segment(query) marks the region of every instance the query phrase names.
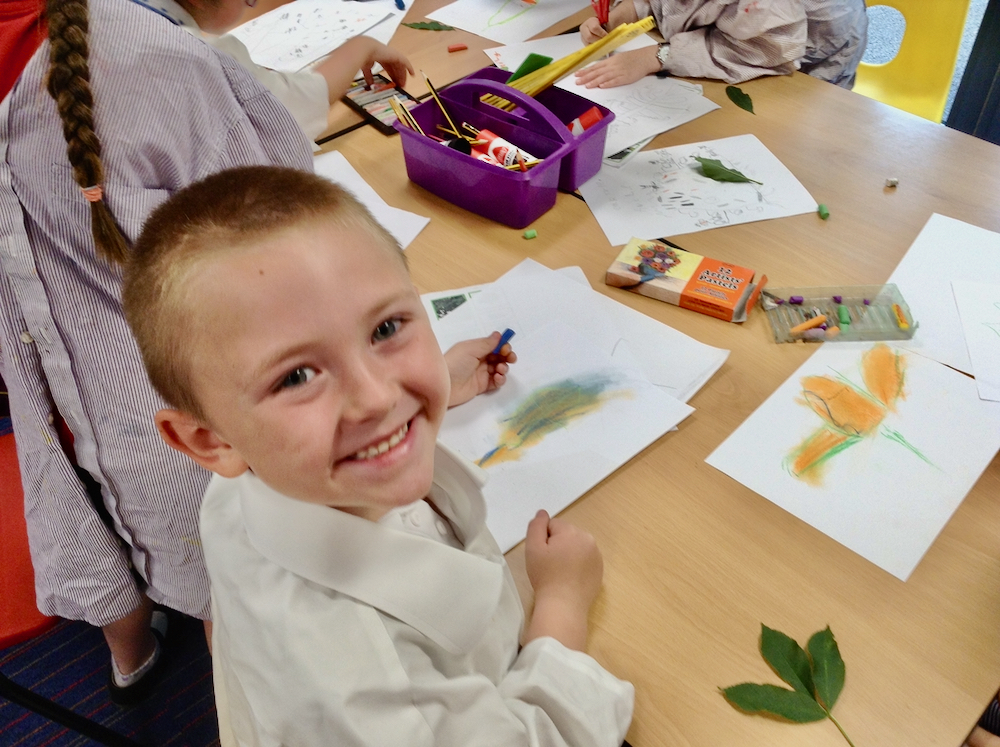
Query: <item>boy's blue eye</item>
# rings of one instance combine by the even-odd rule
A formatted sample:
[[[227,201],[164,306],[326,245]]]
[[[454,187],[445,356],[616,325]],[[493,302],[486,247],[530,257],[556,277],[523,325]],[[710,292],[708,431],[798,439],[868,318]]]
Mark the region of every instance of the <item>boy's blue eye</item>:
[[[302,366],[290,372],[281,382],[280,388],[289,388],[299,386],[308,382],[316,375],[316,371],[312,368],[307,366]]]
[[[378,342],[383,341],[391,337],[398,332],[403,323],[398,319],[389,319],[380,323],[375,329],[372,336],[373,341]]]

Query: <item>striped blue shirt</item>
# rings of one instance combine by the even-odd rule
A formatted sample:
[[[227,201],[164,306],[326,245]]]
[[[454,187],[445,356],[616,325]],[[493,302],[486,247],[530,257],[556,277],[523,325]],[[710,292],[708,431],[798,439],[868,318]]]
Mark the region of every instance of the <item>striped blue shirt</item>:
[[[209,475],[159,440],[152,417],[163,404],[150,387],[120,304],[121,269],[96,256],[91,235],[89,206],[73,179],[59,117],[44,84],[48,63],[48,43],[37,51],[0,109],[0,356],[8,388],[25,496],[25,506],[40,609],[45,613],[105,625],[128,614],[140,602],[130,564],[148,585],[147,593],[154,600],[199,617],[208,617],[208,586],[198,535],[198,508]],[[90,0],[90,65],[97,133],[103,142],[104,197],[128,239],[135,240],[148,213],[177,189],[224,168],[247,164],[280,164],[312,170],[309,144],[288,112],[238,64],[162,18],[126,0]],[[57,411],[74,434],[77,463],[97,481],[110,522],[103,522],[62,448],[52,424]]]

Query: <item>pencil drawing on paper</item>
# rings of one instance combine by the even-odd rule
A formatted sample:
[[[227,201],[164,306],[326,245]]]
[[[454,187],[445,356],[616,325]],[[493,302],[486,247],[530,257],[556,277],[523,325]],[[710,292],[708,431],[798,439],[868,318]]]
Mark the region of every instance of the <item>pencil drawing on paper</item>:
[[[905,399],[906,369],[906,356],[880,342],[861,355],[859,368],[864,388],[858,387],[841,374],[803,377],[800,403],[809,408],[823,420],[823,425],[792,450],[785,461],[785,468],[795,477],[811,485],[821,485],[825,467],[833,457],[865,439],[880,435],[904,447],[926,463],[935,466],[899,432],[882,424],[888,415],[895,412],[897,401]]]
[[[631,396],[631,391],[623,389],[615,390],[613,379],[602,375],[593,375],[585,377],[567,379],[536,389],[516,405],[512,412],[498,420],[500,432],[496,446],[479,459],[477,465],[484,467],[490,467],[500,463],[518,460],[526,450],[536,445],[552,433],[565,428],[600,409],[610,399]]]
[[[783,210],[777,189],[769,184],[723,183],[705,177],[700,171],[695,156],[720,160],[726,167],[740,171],[751,178],[755,178],[754,166],[720,152],[710,144],[696,144],[688,153],[680,154],[676,148],[650,152],[642,167],[640,180],[625,185],[615,184],[616,193],[606,193],[609,202],[626,215],[637,213],[652,214],[679,220],[690,226],[689,230],[698,230],[763,219]]]
[[[299,1],[278,12],[272,11],[241,26],[231,32],[246,45],[254,61],[267,67],[287,71],[296,70],[328,53],[350,38],[366,31],[384,15],[381,11],[354,4],[333,4],[322,2],[304,2]]]

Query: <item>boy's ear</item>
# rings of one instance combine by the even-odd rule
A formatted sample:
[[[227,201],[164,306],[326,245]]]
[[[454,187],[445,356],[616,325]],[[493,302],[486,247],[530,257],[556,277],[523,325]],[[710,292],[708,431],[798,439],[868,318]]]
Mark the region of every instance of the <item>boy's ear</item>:
[[[237,477],[248,469],[248,465],[237,451],[202,422],[188,413],[173,409],[162,409],[154,416],[159,434],[166,444],[189,457],[200,465],[211,471],[224,477]]]

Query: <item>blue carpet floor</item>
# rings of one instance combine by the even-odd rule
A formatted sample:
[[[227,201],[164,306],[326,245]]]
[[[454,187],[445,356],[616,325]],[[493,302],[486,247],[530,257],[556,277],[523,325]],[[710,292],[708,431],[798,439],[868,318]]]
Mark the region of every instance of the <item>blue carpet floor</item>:
[[[52,629],[30,641],[0,651],[0,672],[15,682],[148,747],[167,745],[179,747],[200,747],[219,744],[217,721],[211,677],[211,664],[201,622],[190,618],[181,618],[174,622],[168,641],[166,669],[163,678],[147,701],[131,708],[121,708],[109,700],[106,688],[109,663],[109,653],[100,630],[80,622],[62,621]],[[7,747],[75,747],[94,744],[82,736],[5,700],[0,700],[0,745]]]

